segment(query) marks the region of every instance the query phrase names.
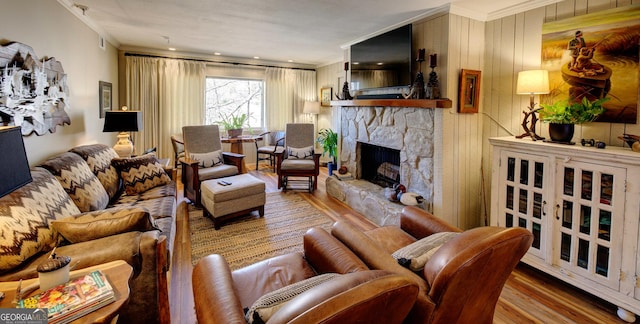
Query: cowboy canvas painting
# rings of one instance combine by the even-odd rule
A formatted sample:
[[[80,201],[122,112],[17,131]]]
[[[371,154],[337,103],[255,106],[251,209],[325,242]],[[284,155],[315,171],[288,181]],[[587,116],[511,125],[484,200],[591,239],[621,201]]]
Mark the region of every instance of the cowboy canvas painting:
[[[543,24],[542,37],[542,69],[548,70],[551,92],[541,98],[542,103],[551,104],[561,100],[580,101],[585,97],[591,101],[606,97],[610,99],[604,104],[606,112],[595,120],[599,122],[626,123],[637,124],[640,33],[640,5],[632,5],[590,14],[564,19]]]

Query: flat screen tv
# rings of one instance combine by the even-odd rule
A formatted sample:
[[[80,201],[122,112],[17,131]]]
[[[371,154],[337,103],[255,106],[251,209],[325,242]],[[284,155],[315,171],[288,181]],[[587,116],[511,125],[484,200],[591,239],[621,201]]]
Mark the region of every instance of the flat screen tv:
[[[412,24],[404,26],[355,44],[351,46],[351,84],[352,90],[360,90],[364,89],[403,86],[409,86],[412,81]]]

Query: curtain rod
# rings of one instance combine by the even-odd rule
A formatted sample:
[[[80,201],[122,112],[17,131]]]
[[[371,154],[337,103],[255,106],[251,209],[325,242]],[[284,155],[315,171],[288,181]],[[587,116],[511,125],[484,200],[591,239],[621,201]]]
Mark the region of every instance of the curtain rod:
[[[258,64],[244,63],[236,62],[220,61],[216,61],[204,59],[184,58],[169,57],[160,55],[145,54],[129,53],[124,53],[124,56],[148,57],[153,58],[179,59],[183,60],[200,62],[213,63],[225,64],[236,65],[240,65],[269,68],[270,67],[275,68],[279,68],[296,70],[313,71],[317,71],[314,69],[307,68],[287,67],[283,67],[271,65]]]

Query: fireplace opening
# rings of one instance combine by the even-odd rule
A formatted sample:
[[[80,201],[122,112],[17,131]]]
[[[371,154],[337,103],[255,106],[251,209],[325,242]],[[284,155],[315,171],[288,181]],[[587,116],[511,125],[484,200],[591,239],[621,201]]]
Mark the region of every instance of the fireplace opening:
[[[400,152],[401,151],[385,147],[361,142],[359,142],[360,152],[360,164],[361,178],[384,187],[390,187],[400,182]]]

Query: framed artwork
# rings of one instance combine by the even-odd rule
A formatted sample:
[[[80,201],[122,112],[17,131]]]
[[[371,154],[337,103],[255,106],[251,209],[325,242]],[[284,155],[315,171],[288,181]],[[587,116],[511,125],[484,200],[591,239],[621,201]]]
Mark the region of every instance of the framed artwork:
[[[332,96],[332,88],[330,87],[325,87],[320,89],[320,100],[321,106],[326,107],[330,107],[330,103]]]
[[[479,105],[480,86],[481,76],[481,71],[475,70],[461,69],[459,88],[458,113],[478,113]]]
[[[550,94],[541,96],[540,102],[547,104],[551,104],[561,101],[581,101],[584,97],[591,101],[606,97],[611,99],[603,104],[606,111],[594,121],[599,122],[622,123],[636,124],[638,116],[639,45],[637,40],[640,35],[640,5],[631,5],[544,23],[542,27],[541,68],[549,71]]]
[[[99,81],[99,114],[100,118],[105,118],[105,111],[110,111],[112,108],[112,83],[103,81]]]

